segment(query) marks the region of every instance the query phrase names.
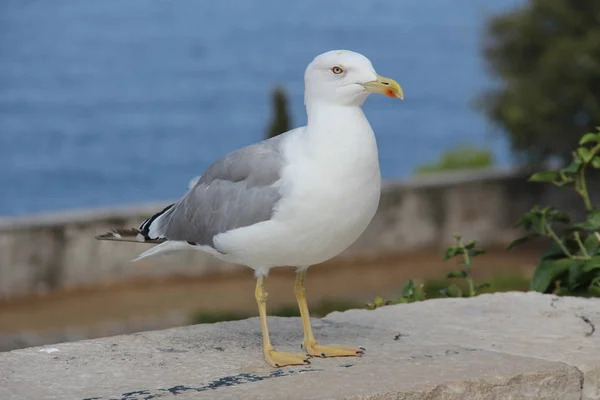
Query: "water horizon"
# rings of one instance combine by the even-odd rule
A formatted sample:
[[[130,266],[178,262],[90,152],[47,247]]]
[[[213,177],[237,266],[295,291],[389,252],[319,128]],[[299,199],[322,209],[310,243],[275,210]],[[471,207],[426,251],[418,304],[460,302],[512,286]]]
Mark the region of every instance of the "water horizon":
[[[383,179],[409,178],[417,166],[434,161],[446,150],[463,143],[491,149],[498,167],[512,164],[508,141],[472,106],[476,97],[492,84],[481,56],[483,26],[489,17],[524,3],[524,0],[504,0],[491,4],[483,0],[467,0],[458,7],[451,0],[434,0],[430,2],[352,1],[282,3],[271,0],[242,3],[233,1],[181,3],[106,0],[101,2],[56,1],[50,2],[8,0],[0,14],[0,145],[0,216],[18,216],[56,211],[158,202],[180,197],[186,192],[188,182],[221,156],[238,148],[264,139],[271,116],[271,92],[278,84],[286,88],[293,127],[304,126],[303,71],[317,54],[334,49],[350,49],[368,56],[380,74],[396,79],[404,88],[406,100],[399,102],[372,95],[363,108],[377,136]]]

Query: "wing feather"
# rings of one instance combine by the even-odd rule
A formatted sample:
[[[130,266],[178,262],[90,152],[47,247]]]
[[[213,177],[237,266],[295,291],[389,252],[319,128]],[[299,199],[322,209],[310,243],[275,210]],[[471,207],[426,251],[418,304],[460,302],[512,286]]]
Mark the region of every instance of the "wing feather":
[[[162,214],[146,224],[147,231],[156,235],[150,239],[163,238],[170,240],[186,241],[202,245],[208,245],[214,248],[213,238],[217,235],[234,229],[251,225],[271,219],[274,209],[281,196],[278,185],[283,164],[282,143],[286,139],[287,133],[241,149],[229,154],[212,164],[182,199],[167,209],[163,210]]]

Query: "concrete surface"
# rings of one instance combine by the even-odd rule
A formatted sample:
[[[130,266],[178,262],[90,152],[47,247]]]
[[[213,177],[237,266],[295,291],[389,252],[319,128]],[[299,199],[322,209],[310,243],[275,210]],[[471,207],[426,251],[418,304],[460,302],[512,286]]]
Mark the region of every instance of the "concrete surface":
[[[194,326],[18,350],[0,354],[0,398],[4,400],[23,399],[93,399],[97,400],[186,399],[358,399],[366,400],[404,399],[538,399],[583,400],[600,399],[600,337],[594,326],[600,323],[600,299],[562,298],[534,293],[504,293],[465,299],[432,300],[406,305],[389,306],[374,311],[356,310],[333,314],[314,322],[315,333],[323,344],[359,345],[367,348],[367,354],[361,358],[312,359],[311,366],[272,369],[262,362],[260,329],[257,318],[242,321]],[[271,318],[269,322],[274,346],[283,351],[296,351],[303,336],[298,318]]]
[[[127,279],[156,278],[167,276],[201,276],[209,272],[235,270],[241,267],[223,263],[202,253],[191,251],[149,259],[133,264],[128,261],[152,246],[142,244],[101,241],[94,240],[95,235],[116,228],[139,226],[142,221],[169,203],[124,208],[83,210],[52,214],[0,219],[0,298],[29,295],[57,290],[119,283]],[[385,182],[378,212],[368,228],[358,241],[339,257],[368,257],[400,253],[421,248],[432,248],[437,251],[453,240],[452,234],[459,232],[465,237],[478,239],[481,244],[507,243],[518,234],[512,228],[520,215],[543,198],[545,203],[552,199],[552,193],[559,193],[550,185],[536,187],[526,183],[526,175],[516,171],[484,170],[437,175],[401,182]]]

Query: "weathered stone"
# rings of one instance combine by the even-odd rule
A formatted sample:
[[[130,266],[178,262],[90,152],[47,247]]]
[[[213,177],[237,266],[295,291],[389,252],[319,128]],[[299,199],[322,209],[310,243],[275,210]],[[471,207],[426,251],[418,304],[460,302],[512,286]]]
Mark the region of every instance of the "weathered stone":
[[[531,292],[527,293],[514,292],[479,296],[475,299],[441,299],[415,303],[408,307],[386,307],[370,312],[363,310],[352,310],[345,313],[332,313],[325,319],[334,322],[350,322],[379,329],[395,331],[403,335],[401,340],[408,345],[413,343],[437,345],[442,342],[462,346],[560,362],[576,367],[585,374],[584,399],[600,399],[600,333],[596,329],[600,329],[600,300],[571,297],[558,297]]]
[[[311,366],[272,369],[262,361],[260,328],[256,318],[234,322],[200,325],[25,349],[0,354],[0,398],[7,400],[28,398],[43,399],[160,399],[164,398],[267,399],[556,399],[599,399],[600,338],[597,332],[586,336],[594,323],[600,322],[600,300],[557,297],[537,294],[505,293],[458,300],[448,299],[385,307],[374,311],[358,310],[332,314],[314,322],[315,335],[324,344],[353,345],[367,347],[367,354],[360,358],[312,359]],[[279,350],[297,352],[302,338],[301,324],[298,318],[269,318],[273,343]]]

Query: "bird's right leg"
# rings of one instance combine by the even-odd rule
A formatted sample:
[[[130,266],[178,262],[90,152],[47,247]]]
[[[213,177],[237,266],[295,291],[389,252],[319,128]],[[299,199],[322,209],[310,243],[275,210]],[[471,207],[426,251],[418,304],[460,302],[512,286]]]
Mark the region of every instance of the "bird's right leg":
[[[274,350],[270,340],[267,324],[266,302],[268,294],[264,288],[265,276],[258,276],[255,295],[259,310],[261,328],[263,337],[263,348],[265,360],[267,363],[273,367],[281,367],[291,365],[307,365],[311,363],[308,361],[307,354],[280,352]]]

